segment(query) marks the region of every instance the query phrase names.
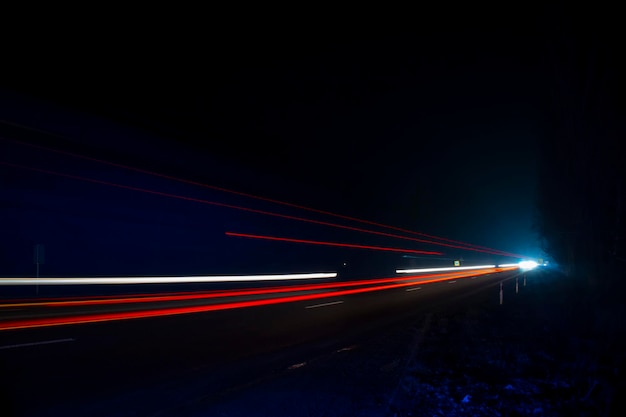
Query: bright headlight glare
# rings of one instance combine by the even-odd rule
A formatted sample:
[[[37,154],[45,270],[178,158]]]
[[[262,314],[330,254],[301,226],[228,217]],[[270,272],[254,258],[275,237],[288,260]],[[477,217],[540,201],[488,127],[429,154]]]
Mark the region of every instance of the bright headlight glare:
[[[519,263],[519,267],[524,270],[529,270],[533,269],[538,266],[537,262],[530,260],[526,260],[524,261],[520,261]]]

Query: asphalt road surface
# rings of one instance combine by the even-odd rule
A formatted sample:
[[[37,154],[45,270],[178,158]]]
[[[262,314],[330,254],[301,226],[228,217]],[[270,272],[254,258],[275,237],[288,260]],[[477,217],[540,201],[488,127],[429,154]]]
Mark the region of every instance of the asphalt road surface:
[[[443,281],[421,278],[386,282],[387,287],[375,290],[380,284],[361,283],[337,288],[304,287],[264,293],[236,293],[229,296],[132,302],[53,304],[6,303],[0,321],[0,362],[2,415],[51,416],[160,415],[200,396],[217,398],[226,393],[241,390],[270,376],[305,362],[307,358],[325,351],[347,347],[388,326],[461,299],[482,301],[487,290],[497,300],[500,282],[510,282],[520,271],[514,269],[487,273],[467,271],[463,276],[446,275]],[[151,316],[126,320],[114,315],[132,315],[148,311],[165,312],[189,308],[209,308],[202,312]],[[59,325],[58,321],[77,317],[87,318],[84,323]],[[88,319],[113,313],[114,319],[101,321]]]

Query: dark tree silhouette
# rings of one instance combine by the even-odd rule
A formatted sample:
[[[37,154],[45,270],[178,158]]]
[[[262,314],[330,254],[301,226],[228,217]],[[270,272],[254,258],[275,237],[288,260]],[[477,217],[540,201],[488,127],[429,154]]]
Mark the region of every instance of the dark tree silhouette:
[[[624,159],[619,149],[619,140],[624,137],[623,111],[624,107],[624,89],[619,80],[625,69],[619,58],[617,38],[610,20],[559,9],[559,18],[547,19],[550,23],[545,66],[551,75],[552,111],[548,119],[548,133],[542,156],[538,202],[538,230],[545,245],[544,249],[573,276],[585,278],[592,284],[609,285],[611,280],[605,279],[616,266],[625,262],[624,191]]]

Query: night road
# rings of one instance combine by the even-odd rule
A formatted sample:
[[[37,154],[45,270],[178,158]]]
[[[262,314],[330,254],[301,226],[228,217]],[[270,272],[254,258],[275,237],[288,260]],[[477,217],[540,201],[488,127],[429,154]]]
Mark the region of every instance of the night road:
[[[153,398],[150,402],[140,400],[142,413],[170,410],[168,415],[177,415],[177,409],[199,397],[218,398],[226,393],[329,351],[356,344],[362,339],[391,325],[428,311],[436,306],[444,308],[465,299],[498,303],[499,282],[505,282],[510,295],[514,291],[511,279],[521,274],[518,268],[507,268],[444,272],[390,278],[379,281],[294,284],[270,288],[242,289],[217,292],[135,296],[131,300],[121,297],[98,299],[63,300],[35,303],[15,303],[2,305],[2,344],[0,352],[4,374],[20,375],[9,389],[25,415],[111,415],[134,409],[133,402],[139,397]],[[171,310],[213,306],[216,310],[203,313],[167,315]],[[57,325],[64,322],[92,321],[104,316],[124,312],[116,318],[109,318],[106,323]],[[131,315],[152,312],[159,317],[128,320]],[[261,302],[270,300],[276,303],[252,307],[242,306],[247,302]],[[171,300],[147,301],[152,297]],[[29,401],[34,392],[36,399]]]
[[[626,392],[626,278],[626,157],[626,67],[622,13],[595,4],[527,2],[419,4],[408,9],[294,5],[211,4],[194,10],[177,6],[99,10],[31,16],[6,34],[0,61],[0,416],[254,417],[563,416],[615,416]]]

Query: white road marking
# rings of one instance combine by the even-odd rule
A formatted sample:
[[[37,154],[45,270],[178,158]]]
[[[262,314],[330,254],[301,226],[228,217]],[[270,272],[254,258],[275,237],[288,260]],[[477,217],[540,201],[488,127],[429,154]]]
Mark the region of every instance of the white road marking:
[[[320,304],[308,306],[304,307],[307,309],[322,307],[334,305],[340,304],[344,302],[345,301],[334,301],[336,302],[332,302]]]
[[[289,370],[296,369],[302,367],[306,365],[306,362],[302,362],[302,363],[295,364],[290,366],[291,367],[288,367]]]
[[[27,347],[42,345],[53,344],[55,343],[72,342],[76,340],[72,338],[68,338],[66,339],[61,339],[45,341],[20,344],[10,345],[4,346],[0,346],[0,350]]]
[[[447,283],[452,284],[456,283],[456,280],[452,281],[450,281]]]
[[[423,288],[421,287],[413,287],[405,290],[408,292],[411,291],[420,290]]]
[[[340,349],[335,352],[338,353],[346,351],[350,351],[356,349],[357,345],[350,345],[352,346],[345,347]]]

